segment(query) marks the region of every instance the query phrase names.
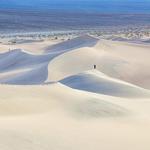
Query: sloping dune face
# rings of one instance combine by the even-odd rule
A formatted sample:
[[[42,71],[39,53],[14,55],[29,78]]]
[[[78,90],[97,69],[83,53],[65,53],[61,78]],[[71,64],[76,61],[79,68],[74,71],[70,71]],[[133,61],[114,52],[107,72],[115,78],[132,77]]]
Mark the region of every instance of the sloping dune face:
[[[72,88],[83,90],[91,92],[104,94],[107,95],[125,97],[139,97],[137,98],[144,97],[150,97],[150,94],[148,90],[147,91],[141,88],[135,86],[131,84],[115,79],[109,77],[103,74],[98,71],[94,70],[90,71],[88,71],[80,74],[74,75],[60,81],[62,83]]]
[[[43,84],[49,76],[48,69],[48,64],[55,58],[69,51],[73,50],[78,47],[91,46],[95,45],[98,40],[98,39],[91,37],[86,35],[86,36],[79,37],[69,41],[63,42],[59,44],[48,47],[46,51],[47,53],[39,55],[33,54],[26,51],[20,49],[16,49],[8,52],[2,53],[0,55],[0,73],[1,71],[0,79],[0,83],[11,84],[16,84],[21,85],[21,84],[25,85],[36,84]]]
[[[149,59],[150,51],[149,52],[150,47],[149,45],[145,45],[132,43],[121,42],[111,41],[100,40],[95,46],[91,47],[83,47],[63,54],[57,57],[50,62],[49,67],[49,71],[51,74],[51,76],[49,76],[49,80],[56,81],[60,80],[67,77],[68,76],[73,75],[79,73],[83,71],[90,70],[92,69],[94,64],[96,64],[98,70],[112,77],[132,83],[142,87],[145,88],[149,89],[150,81],[150,77],[149,79],[150,72],[148,68],[150,67],[150,63]]]
[[[49,55],[36,55],[30,54],[21,50],[15,50],[1,54],[0,55],[0,73],[1,71],[0,77],[0,81],[1,83],[12,84],[40,84],[44,82],[47,79],[48,73],[47,67],[49,62],[53,56]]]
[[[4,115],[11,116],[16,115],[14,116],[23,115],[40,113],[47,113],[55,111],[55,109],[57,109],[63,112],[64,110],[69,115],[73,117],[90,118],[101,117],[108,116],[108,117],[124,115],[126,114],[126,110],[122,107],[113,103],[106,101],[107,97],[104,97],[100,98],[100,97],[93,94],[85,93],[87,92],[77,91],[72,89],[59,83],[53,83],[53,84],[42,86],[8,86],[2,85],[0,88],[2,93],[0,97],[1,100],[0,105],[0,116]],[[5,97],[6,100],[3,103],[2,100]],[[9,94],[6,92],[9,91]]]
[[[85,36],[78,37],[71,40],[70,40],[57,44],[47,47],[45,51],[46,53],[51,52],[59,52],[68,51],[83,47],[91,47],[95,45],[98,41],[98,39],[87,35],[83,35]]]
[[[149,50],[150,46],[146,45],[112,41],[99,40],[95,38],[88,35],[85,35],[80,37],[60,43],[47,47],[44,54],[36,55],[23,50],[18,49],[0,54],[0,83],[7,84],[16,84],[20,85],[37,84],[44,84],[47,82],[56,82],[68,77],[88,70],[92,70],[94,65],[96,65],[98,70],[109,76],[113,78],[117,78],[124,81],[134,84],[141,87],[149,89],[149,68],[149,54]]]
[[[0,54],[0,83],[7,84],[29,85],[32,84],[44,84],[47,82],[56,82],[63,79],[76,74],[81,73],[85,71],[93,69],[93,65],[96,65],[98,70],[111,77],[126,81],[130,83],[135,84],[144,88],[149,88],[149,68],[149,52],[149,46],[147,45],[129,43],[112,41],[99,40],[95,38],[88,35],[85,35],[80,37],[60,43],[47,47],[44,54],[39,55],[33,54],[23,50],[18,49]]]
[[[51,58],[53,56],[47,55],[48,56],[44,55],[35,55],[31,54],[19,49],[15,49],[17,50],[12,50],[12,51],[0,54],[0,71],[1,73],[10,71],[18,69],[29,68],[33,68],[31,67],[36,66],[40,64],[48,62]]]
[[[119,42],[107,41],[103,40],[100,44],[100,41],[95,47],[98,51],[103,49],[107,54],[107,55],[103,60],[103,62],[105,58],[108,62],[103,64],[105,65],[101,66],[101,71],[103,70],[103,72],[113,77],[118,78],[145,88],[150,89],[150,82],[149,75],[150,77],[150,72],[148,68],[150,67],[150,61],[149,57],[150,53],[149,48],[150,50],[150,45],[146,44],[147,45],[141,44],[131,43]],[[109,71],[112,67],[110,64],[112,61],[109,62],[108,59],[109,58],[108,56],[113,56],[112,58],[118,57],[121,61],[122,59],[122,63],[117,63],[113,65],[113,73]],[[108,69],[103,69],[105,68],[107,68]]]

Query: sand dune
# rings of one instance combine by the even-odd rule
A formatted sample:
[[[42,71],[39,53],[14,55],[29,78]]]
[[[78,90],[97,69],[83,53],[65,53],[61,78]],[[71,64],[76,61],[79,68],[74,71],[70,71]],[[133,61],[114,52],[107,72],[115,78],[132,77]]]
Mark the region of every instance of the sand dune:
[[[29,113],[37,113],[52,112],[50,111],[57,109],[54,107],[60,107],[64,109],[63,111],[67,111],[71,112],[71,116],[72,118],[74,114],[75,116],[74,117],[98,117],[109,116],[107,117],[115,116],[123,114],[125,115],[125,109],[124,109],[118,105],[111,103],[107,101],[107,97],[102,96],[102,99],[100,96],[96,96],[93,94],[88,93],[80,91],[74,90],[70,88],[59,83],[51,83],[53,84],[42,86],[25,86],[27,87],[20,86],[16,86],[4,85],[0,86],[1,91],[2,93],[0,97],[2,103],[0,103],[0,116],[5,114],[10,115],[19,115],[23,114],[25,115]],[[2,97],[5,97],[6,101],[2,102]],[[72,99],[70,102],[70,97],[72,97]],[[9,95],[7,92],[5,91],[9,91]]]
[[[94,64],[96,64],[98,70],[112,77],[129,82],[148,89],[150,88],[149,86],[150,80],[149,78],[150,72],[148,68],[150,63],[149,58],[150,51],[149,50],[150,46],[148,45],[131,43],[114,41],[100,40],[95,46],[91,47],[84,47],[70,51],[61,55],[60,55],[54,59],[53,59],[49,65],[49,71],[52,75],[49,78],[49,80],[53,80],[57,81],[62,79],[68,76],[73,75],[79,73],[83,71],[90,70],[92,69]],[[142,72],[141,70],[142,67]]]
[[[45,51],[46,52],[55,52],[60,51],[58,52],[63,51],[68,51],[83,47],[91,47],[95,45],[98,41],[98,39],[90,36],[88,35],[83,35],[85,36],[81,36],[67,41],[59,43],[60,44],[56,44],[46,48]]]
[[[55,44],[49,46],[44,42],[27,44],[19,43],[14,46],[19,48],[6,52],[0,53],[0,108],[0,149],[5,150],[51,150],[71,150],[75,150],[79,149],[88,150],[133,150],[150,149],[149,142],[150,137],[148,133],[150,129],[150,120],[149,116],[150,112],[150,91],[143,88],[150,89],[150,73],[149,69],[150,65],[149,56],[149,45],[103,40],[99,40],[88,35],[84,35],[67,41]],[[7,46],[3,44],[0,49],[4,47],[4,51]],[[93,70],[94,63],[98,68]],[[23,51],[21,48],[28,48]],[[33,49],[37,47],[37,52]]]
[[[54,45],[55,48],[55,46],[58,47],[54,50],[51,51],[47,54],[43,54],[37,55],[20,49],[16,49],[8,52],[2,53],[0,55],[1,60],[0,61],[0,71],[1,73],[9,72],[9,76],[8,73],[7,73],[5,77],[4,73],[3,76],[0,80],[1,83],[12,84],[41,84],[45,82],[48,76],[49,76],[47,71],[48,67],[47,66],[50,61],[60,55],[74,49],[67,49],[67,46],[70,42],[70,45],[79,45],[81,46],[88,45],[90,46],[95,43],[96,44],[97,39],[94,38],[89,36],[84,36],[65,42],[60,44]],[[31,69],[28,71],[23,71],[18,73],[16,72],[16,73],[11,75],[11,72],[20,69]],[[57,48],[59,48],[63,50],[59,50]],[[63,49],[62,46],[63,43],[64,47],[63,45]]]
[[[23,85],[30,84],[42,84],[46,80],[48,75],[48,71],[47,67],[49,62],[54,56],[55,55],[36,55],[29,53],[26,52],[22,50],[18,49],[19,50],[15,50],[8,52],[7,52],[0,54],[0,59],[1,57],[0,64],[0,73],[1,71],[0,78],[0,83],[13,84],[25,84]]]
[[[98,51],[88,47],[83,47],[83,48],[72,50],[74,51],[70,51],[58,56],[59,57],[54,58],[49,64],[48,68],[50,76],[48,77],[48,81],[58,81],[67,77],[71,75],[79,73],[87,70],[91,70],[92,69],[94,64],[99,64],[101,53],[98,53]]]
[[[87,70],[91,70],[96,63],[98,70],[114,78],[118,78],[118,79],[126,81],[130,83],[135,84],[144,88],[149,88],[149,70],[147,69],[149,66],[149,46],[147,45],[131,43],[101,40],[98,41],[98,39],[86,35],[64,42],[53,45],[47,48],[47,54],[41,54],[39,55],[18,49],[9,52],[1,53],[0,56],[1,60],[0,61],[0,72],[3,73],[9,72],[16,71],[22,69],[33,69],[33,72],[38,69],[42,65],[49,64],[48,69],[48,74],[45,70],[45,79],[47,75],[47,82],[51,82],[58,81],[70,76]],[[134,54],[138,54],[135,59]],[[1,83],[6,83],[1,80]],[[21,74],[20,73],[17,75],[22,76]],[[11,78],[14,78],[13,74]],[[144,61],[142,60],[144,56]]]
[[[92,69],[94,64],[96,64],[98,70],[114,78],[118,78],[118,79],[126,81],[130,83],[135,84],[144,88],[149,88],[149,70],[146,68],[149,68],[149,46],[147,45],[131,43],[101,40],[98,41],[98,39],[86,35],[64,42],[53,45],[47,48],[48,49],[46,54],[38,54],[28,52],[20,49],[16,49],[9,52],[1,53],[0,56],[0,72],[4,74],[2,75],[4,80],[1,80],[1,83],[9,83],[8,80],[12,80],[17,76],[12,75],[12,79],[4,76],[5,72],[9,72],[9,77],[11,77],[11,72],[13,72],[22,69],[31,69],[31,71],[27,72],[25,76],[31,75],[35,70],[40,70],[41,67],[41,73],[43,68],[40,66],[48,65],[47,69],[45,68],[45,73],[43,73],[44,79],[47,77],[47,82],[52,82],[61,80],[72,75],[77,74],[84,71]],[[18,76],[23,77],[25,72],[23,71],[22,73],[18,72]],[[135,53],[138,56],[134,57]],[[43,84],[46,81],[43,80]],[[46,71],[48,69],[48,72]],[[22,84],[22,82],[19,83]]]
[[[90,70],[92,71],[88,71],[75,75],[69,77],[60,81],[62,83],[72,88],[83,90],[91,92],[104,94],[107,95],[123,97],[139,97],[137,98],[144,97],[149,97],[150,99],[150,92],[143,89],[135,86],[131,84],[109,77],[96,70]]]
[[[0,64],[0,72],[6,72],[11,71],[17,69],[27,68],[31,68],[35,66],[40,65],[40,64],[48,62],[53,56],[49,55],[35,55],[31,54],[19,49],[15,49],[17,50],[12,50],[12,51],[0,54],[0,59],[1,57]]]
[[[3,39],[1,44],[0,45],[0,53],[8,51],[9,49],[13,50],[14,49],[23,49],[29,52],[35,53],[36,54],[40,54],[44,52],[47,47],[50,47],[48,46],[61,42],[58,40],[59,41],[50,40],[46,40],[42,41],[44,40],[39,41],[37,40],[34,42],[29,42],[31,41],[26,42],[26,39],[21,39],[21,43],[16,42],[19,40],[14,38],[15,43],[11,43],[11,41],[8,37],[8,39]]]
[[[99,50],[103,49],[107,55],[108,57],[109,55],[108,59],[105,57],[107,60],[111,57],[113,57],[111,58],[118,57],[121,61],[122,59],[122,63],[116,63],[113,67],[113,72],[110,72],[109,69],[112,68],[111,61],[109,63],[105,63],[101,69],[101,71],[112,76],[140,86],[149,89],[150,82],[149,77],[150,73],[148,69],[150,64],[149,57],[150,53],[149,48],[150,50],[150,45],[139,44],[133,43],[121,42],[117,42],[107,41],[103,40],[102,42],[97,44],[95,47],[98,51]],[[107,70],[103,69],[106,68],[107,68]]]
[[[134,122],[130,121],[130,112],[132,115],[132,108],[137,107],[139,102],[137,101],[136,105],[133,105],[132,100],[129,101],[126,99],[115,98],[107,96],[102,95],[98,95],[69,88],[59,83],[47,85],[41,86],[24,86],[2,85],[0,87],[1,92],[0,99],[0,120],[1,124],[0,129],[1,148],[6,150],[13,149],[19,150],[28,148],[32,150],[38,149],[41,150],[43,149],[48,150],[51,148],[55,150],[60,147],[63,150],[69,150],[73,145],[73,150],[80,148],[85,148],[91,150],[94,146],[96,150],[103,146],[106,150],[109,148],[105,142],[109,141],[112,148],[114,148],[118,146],[118,150],[120,149],[121,145],[126,145],[128,142],[128,134],[133,130],[134,126]],[[118,135],[120,138],[123,133],[125,142],[121,140],[119,140]],[[113,135],[113,144],[111,143],[112,139],[112,134],[110,138],[110,131]],[[138,126],[138,132],[141,132],[141,128]],[[119,145],[117,144],[118,140],[122,143]],[[130,140],[135,136],[131,135],[133,136],[129,138]],[[143,141],[141,144],[148,143]],[[87,144],[90,139],[90,142],[87,147]],[[125,104],[120,103],[122,100]],[[133,145],[131,143],[130,147],[133,147]],[[113,128],[117,126],[120,128]],[[144,136],[143,140],[147,138]],[[138,139],[135,139],[134,143]],[[130,105],[130,107],[126,106]]]
[[[14,74],[11,72],[9,72],[9,74],[4,75],[3,78],[0,78],[0,82],[4,84],[9,84],[24,85],[42,84],[44,83],[47,78],[48,74],[47,65],[48,67],[47,63],[44,63],[32,69],[26,71],[25,69],[25,71],[23,70],[18,72]]]

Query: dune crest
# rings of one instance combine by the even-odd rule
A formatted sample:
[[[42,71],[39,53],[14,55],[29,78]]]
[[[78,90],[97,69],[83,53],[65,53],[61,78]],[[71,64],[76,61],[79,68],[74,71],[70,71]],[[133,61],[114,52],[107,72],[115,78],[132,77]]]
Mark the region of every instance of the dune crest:
[[[88,35],[82,35],[84,36],[77,37],[73,39],[59,43],[51,46],[47,47],[45,51],[46,53],[51,52],[61,52],[61,51],[63,52],[72,50],[77,49],[83,47],[91,47],[95,45],[95,44],[100,40],[96,38]]]
[[[52,83],[52,84],[40,86],[26,86],[6,85],[2,85],[1,84],[0,89],[2,93],[0,97],[1,102],[0,103],[0,116],[4,115],[11,116],[15,115],[20,115],[25,114],[23,115],[34,114],[39,113],[39,114],[52,112],[56,109],[60,109],[62,112],[64,111],[70,114],[70,117],[88,118],[107,117],[117,116],[124,115],[127,113],[125,109],[124,108],[120,106],[107,101],[104,101],[108,98],[106,97],[102,97],[93,95],[86,92],[85,92],[74,90],[70,88],[59,83]],[[2,97],[5,97],[6,101],[2,103]],[[8,96],[6,91],[10,91]],[[70,97],[72,97],[72,99],[70,102]],[[33,104],[35,103],[36,105]]]
[[[57,81],[70,76],[87,70],[91,70],[92,69],[94,64],[96,64],[98,70],[105,73],[105,74],[118,79],[131,83],[144,88],[149,89],[150,77],[149,79],[150,72],[148,68],[150,67],[150,63],[149,58],[150,52],[149,50],[150,46],[148,45],[133,43],[122,42],[118,41],[100,40],[93,46],[91,47],[82,47],[75,49],[71,51],[67,51],[56,57],[50,62],[49,67],[49,72],[52,76],[49,76],[48,80],[53,81]]]
[[[75,75],[71,76],[60,81],[62,83],[72,88],[83,90],[91,92],[97,93],[114,96],[123,97],[136,97],[140,98],[141,97],[145,97],[149,98],[150,97],[150,93],[149,91],[138,87],[128,83],[124,82],[120,80],[114,79],[105,75],[100,72],[96,70],[90,70],[92,71],[88,71]]]

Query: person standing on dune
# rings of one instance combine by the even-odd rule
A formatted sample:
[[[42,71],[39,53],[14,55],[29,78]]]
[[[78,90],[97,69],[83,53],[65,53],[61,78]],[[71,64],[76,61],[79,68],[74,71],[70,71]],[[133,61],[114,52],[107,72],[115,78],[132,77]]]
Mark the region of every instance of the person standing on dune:
[[[94,69],[96,69],[96,65],[94,65]]]

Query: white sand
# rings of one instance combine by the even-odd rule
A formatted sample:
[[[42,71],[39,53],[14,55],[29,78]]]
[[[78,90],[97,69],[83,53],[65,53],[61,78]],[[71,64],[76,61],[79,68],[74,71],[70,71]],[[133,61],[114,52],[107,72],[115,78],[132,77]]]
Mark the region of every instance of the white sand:
[[[0,92],[0,149],[3,150],[101,150],[149,150],[150,146],[149,141],[150,137],[149,133],[150,127],[150,90],[150,81],[149,74],[150,62],[149,58],[150,54],[150,46],[146,45],[121,42],[115,42],[103,40],[99,40],[88,36],[83,36],[72,40],[57,44],[50,41],[33,43],[15,44],[15,50],[8,52],[9,45],[1,44],[0,47]],[[97,70],[93,70],[93,64],[97,64]]]

